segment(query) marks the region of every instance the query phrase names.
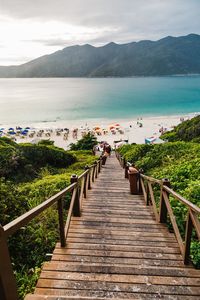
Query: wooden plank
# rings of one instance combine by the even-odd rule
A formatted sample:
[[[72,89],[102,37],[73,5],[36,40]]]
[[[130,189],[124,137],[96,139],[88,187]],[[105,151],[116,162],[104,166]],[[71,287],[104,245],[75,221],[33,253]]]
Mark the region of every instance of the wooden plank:
[[[97,250],[89,251],[91,250],[81,249],[64,249],[55,248],[53,254],[64,255],[84,255],[96,257],[94,256],[114,257],[121,257],[138,258],[157,259],[177,259],[182,260],[182,256],[180,254],[166,253],[156,253],[146,250],[146,252],[139,252],[137,251],[133,252],[115,251]]]
[[[200,286],[200,278],[183,277],[165,276],[151,276],[151,275],[147,277],[143,275],[130,275],[120,274],[120,278],[118,274],[113,274],[85,273],[65,272],[59,273],[61,272],[47,271],[42,271],[40,278],[43,279],[59,279],[66,280],[94,282],[95,281],[101,283],[101,282],[124,283],[130,283],[132,284],[137,283],[141,283],[145,284],[148,283],[152,285],[163,285],[163,287],[167,285],[172,285],[172,286],[176,285],[185,286]],[[200,289],[199,292],[200,294]]]
[[[112,266],[113,265],[90,264],[86,264],[82,265],[78,264],[71,264],[60,262],[46,262],[44,265],[43,270],[53,271],[86,273],[96,273],[113,274],[117,274],[121,276],[121,274],[134,275],[160,276],[183,277],[200,278],[200,271],[190,268],[179,268],[167,267],[147,266],[140,268],[136,266],[131,267],[118,265]]]
[[[163,235],[157,235],[154,233],[149,232],[149,235],[147,232],[145,236],[144,237],[143,233],[135,233],[135,235],[122,235],[118,235],[116,232],[115,234],[103,233],[102,234],[98,232],[98,234],[93,233],[75,232],[74,232],[68,234],[68,238],[83,238],[98,239],[103,238],[104,240],[111,239],[116,240],[128,241],[136,241],[134,240],[141,241],[147,241],[162,242],[166,242],[175,243],[177,246],[177,242],[176,239],[173,237],[166,237]]]
[[[87,214],[93,214],[100,213],[98,214],[104,213],[113,214],[117,214],[134,215],[147,216],[154,216],[153,212],[149,211],[150,210],[138,211],[134,211],[136,210],[131,211],[127,209],[128,210],[122,209],[124,210],[110,210],[105,207],[100,211],[97,208],[94,207],[92,208],[83,209],[82,211],[82,215]]]
[[[179,248],[179,247],[176,242],[172,243],[173,242],[161,242],[161,240],[158,244],[158,241],[149,241],[145,240],[141,241],[137,240],[119,240],[117,244],[119,246],[125,245],[134,246],[148,246],[146,247],[153,246],[160,247]],[[105,245],[109,244],[112,245],[116,245],[116,239],[106,239],[102,238],[100,239],[96,238],[90,239],[92,238],[82,238],[68,237],[67,240],[67,242],[79,244],[101,244]]]
[[[138,252],[139,251],[143,252],[162,253],[173,253],[178,254],[180,253],[180,249],[178,248],[164,247],[154,246],[148,246],[148,248],[144,246],[134,245],[135,246],[127,245],[121,245],[101,244],[90,244],[76,243],[72,243],[68,242],[67,245],[67,249],[62,250],[64,251],[70,249],[76,249],[95,250],[114,251],[134,252]]]
[[[159,237],[163,237],[175,238],[173,233],[167,232],[169,231],[165,228],[158,231],[158,232],[153,229],[150,231],[144,231],[138,230],[127,232],[127,230],[109,230],[101,228],[97,229],[93,228],[81,228],[79,231],[77,227],[78,226],[71,226],[69,230],[70,235],[71,234],[78,233],[90,234],[107,235],[115,235],[127,237],[128,236],[136,237],[145,236],[143,237],[150,236]]]
[[[76,299],[83,300],[95,300],[97,299],[96,296],[92,297],[87,297],[83,296],[83,297],[79,295],[71,296],[62,295],[58,297],[53,295],[54,294],[58,291],[56,289],[56,291],[49,289],[48,292],[52,293],[49,295],[45,294],[45,300],[72,300]],[[134,294],[134,296],[130,299],[135,300],[139,299],[142,300],[149,300],[153,299],[155,300],[155,297],[158,295],[152,294]],[[42,294],[40,295],[32,295],[30,294],[26,296],[25,300],[44,300],[44,293],[43,289],[40,289],[39,288],[35,290],[39,292],[42,291]],[[176,300],[199,300],[199,296],[191,296],[193,295],[188,296],[180,295],[182,296],[176,295]],[[169,300],[169,296],[162,295],[162,300]],[[105,300],[105,296],[103,299],[102,297],[98,297],[98,300]],[[124,300],[124,298],[117,298],[117,300]]]
[[[80,221],[76,222],[72,221],[74,222],[70,225],[74,228],[79,228],[83,229],[88,228],[104,229],[107,228],[107,230],[122,230],[127,231],[125,230],[132,231],[149,231],[156,230],[158,233],[161,229],[162,230],[166,232],[167,231],[166,227],[165,227],[160,224],[136,224],[138,223],[132,224],[126,223],[122,224],[118,223],[114,223],[106,222],[107,221],[103,222],[105,223],[99,222]]]
[[[106,217],[105,215],[104,220],[107,222],[121,224],[121,223],[124,224],[128,223],[129,224],[145,224],[159,225],[154,221],[156,220],[148,219],[144,219],[126,218],[117,218],[108,216]],[[72,225],[73,223],[84,222],[101,222],[102,224],[102,217],[95,216],[91,217],[90,216],[86,216],[84,217],[72,217]]]
[[[53,281],[46,279],[40,279],[37,284],[37,288],[48,288],[72,290],[76,291],[78,290],[82,291],[81,295],[84,290],[94,292],[92,291],[97,291],[101,292],[104,291],[105,293],[112,292],[120,291],[120,293],[124,292],[133,294],[134,292],[139,293],[145,293],[154,294],[158,293],[168,295],[172,294],[175,295],[200,295],[199,287],[175,286],[151,285],[150,283],[142,284],[138,284],[134,283],[132,284],[117,282],[119,283],[101,282],[88,282],[64,280],[53,280]]]
[[[167,229],[168,228],[156,226],[152,226],[146,225],[147,226],[135,224],[135,226],[130,226],[130,225],[126,227],[118,226],[113,226],[110,224],[106,223],[101,224],[101,226],[98,224],[94,224],[94,222],[91,224],[74,224],[70,226],[71,230],[78,230],[82,232],[85,230],[97,230],[101,231],[101,232],[106,230],[108,232],[113,231],[117,232],[118,231],[131,232],[135,233],[136,232],[145,232],[143,231],[150,232],[164,233],[168,234]]]
[[[116,214],[105,212],[88,213],[84,212],[82,215],[83,219],[95,217],[103,218],[114,217],[118,219],[122,218],[133,219],[139,219],[154,220],[154,218],[150,215],[144,215],[130,214],[122,212],[121,214]]]
[[[66,255],[54,254],[52,258],[53,263],[54,262],[59,261],[64,261],[63,262],[67,261],[68,263],[73,262],[73,263],[77,262],[78,264],[89,263],[103,264],[116,265],[114,264],[133,266],[133,265],[140,266],[162,266],[181,267],[185,267],[181,258],[182,257],[177,257],[176,259],[172,259],[169,257],[166,259],[159,259],[161,258],[156,259],[152,259],[151,257],[147,258],[143,258],[123,257],[112,257],[98,256],[76,255],[70,255]]]

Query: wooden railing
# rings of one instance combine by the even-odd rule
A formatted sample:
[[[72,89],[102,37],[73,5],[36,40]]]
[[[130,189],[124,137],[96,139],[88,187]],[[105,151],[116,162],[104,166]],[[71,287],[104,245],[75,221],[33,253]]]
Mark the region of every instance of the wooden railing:
[[[100,158],[91,166],[86,166],[84,172],[80,176],[74,175],[71,176],[71,185],[67,187],[41,204],[22,215],[8,224],[4,226],[0,226],[0,300],[16,300],[18,299],[16,282],[12,267],[11,261],[7,244],[7,238],[13,234],[22,227],[26,225],[31,221],[37,216],[56,203],[57,205],[59,220],[60,241],[62,247],[66,247],[66,240],[69,228],[72,215],[77,216],[81,216],[81,211],[82,201],[83,197],[86,198],[88,190],[91,189],[92,183],[97,178],[98,174],[101,170],[102,163],[102,159]],[[66,225],[64,222],[64,216],[63,205],[64,199],[69,191],[71,194],[71,199],[70,206],[68,211]]]
[[[181,253],[185,264],[190,264],[190,247],[193,229],[195,230],[197,238],[200,242],[200,208],[189,201],[180,195],[170,188],[170,180],[166,179],[159,180],[142,174],[142,170],[139,171],[138,190],[138,194],[143,193],[146,205],[152,205],[153,211],[155,215],[156,220],[161,223],[167,223],[167,218],[169,216],[173,230],[180,248]],[[185,229],[185,240],[182,239],[170,201],[170,197],[172,197],[187,207],[187,219]],[[127,178],[127,168],[129,167],[130,163],[125,160],[119,153],[115,153],[122,167],[125,168],[125,178]],[[152,185],[157,185],[159,188],[159,201],[156,201],[155,192]]]

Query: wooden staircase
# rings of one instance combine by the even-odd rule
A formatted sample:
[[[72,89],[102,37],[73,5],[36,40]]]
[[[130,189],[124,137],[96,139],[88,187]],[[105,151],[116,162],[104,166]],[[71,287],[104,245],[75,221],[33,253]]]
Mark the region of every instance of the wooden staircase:
[[[191,266],[184,265],[178,244],[173,233],[168,232],[166,226],[156,221],[151,207],[145,205],[143,196],[135,195],[130,195],[128,180],[124,178],[124,173],[114,155],[107,159],[106,165],[89,192],[87,198],[83,200],[82,213],[81,217],[73,217],[71,223],[65,248],[61,248],[59,242],[56,246],[51,261],[45,263],[33,295],[27,295],[25,300],[38,300],[45,299],[49,300],[74,299],[159,299],[200,299],[200,271],[195,269]]]

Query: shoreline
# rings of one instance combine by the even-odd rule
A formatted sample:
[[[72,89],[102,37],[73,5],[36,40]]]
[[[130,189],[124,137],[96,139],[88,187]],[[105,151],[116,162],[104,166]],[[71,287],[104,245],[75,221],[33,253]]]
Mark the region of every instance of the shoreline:
[[[145,138],[155,137],[158,140],[162,130],[165,131],[172,130],[174,126],[177,126],[181,121],[189,119],[198,114],[194,113],[193,114],[161,116],[142,117],[136,118],[126,118],[114,120],[104,119],[72,120],[67,121],[47,122],[27,123],[0,125],[0,127],[4,128],[3,132],[4,132],[3,136],[8,136],[18,143],[23,143],[30,142],[35,144],[41,140],[53,140],[56,146],[63,148],[67,150],[71,143],[75,143],[87,133],[93,131],[99,142],[106,141],[114,148],[114,141],[122,141],[127,140],[129,144],[136,143],[141,144],[145,143]],[[27,134],[23,135],[18,133],[13,135],[7,134],[9,128],[13,128],[14,133],[16,130],[16,125],[24,128],[28,127]]]

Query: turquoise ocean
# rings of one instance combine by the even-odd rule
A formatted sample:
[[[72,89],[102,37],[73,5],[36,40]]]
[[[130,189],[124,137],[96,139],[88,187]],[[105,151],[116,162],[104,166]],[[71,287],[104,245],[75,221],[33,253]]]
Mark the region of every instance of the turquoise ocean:
[[[181,115],[200,112],[200,76],[175,76],[171,77],[144,77],[122,78],[60,78],[0,79],[0,124],[23,123],[48,122],[53,122],[65,120],[113,119],[122,119],[152,116]]]

